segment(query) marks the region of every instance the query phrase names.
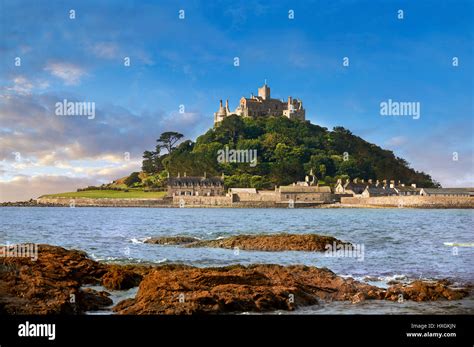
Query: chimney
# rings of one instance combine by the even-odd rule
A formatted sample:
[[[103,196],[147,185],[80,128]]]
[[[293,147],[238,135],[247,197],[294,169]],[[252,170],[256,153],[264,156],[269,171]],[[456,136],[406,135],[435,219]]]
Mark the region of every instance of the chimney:
[[[354,178],[353,181],[353,183],[357,184],[358,180],[358,178]]]
[[[381,182],[385,185],[383,186],[387,185],[387,179],[385,179]]]
[[[207,177],[207,173],[205,171],[203,177],[206,178]]]
[[[292,104],[292,98],[290,95],[288,98],[288,109],[290,109],[290,105]]]
[[[363,179],[361,179],[361,183],[365,183],[365,180]]]
[[[226,110],[229,110],[229,102],[227,98],[226,103]]]
[[[413,184],[410,185],[414,188],[417,188],[417,185],[413,183]]]
[[[342,184],[342,179],[338,178],[340,179],[337,179],[337,184]]]
[[[186,177],[186,173],[185,171],[183,177]]]
[[[178,176],[176,177],[180,178],[180,172],[178,172]]]
[[[395,182],[393,181],[391,181],[390,185],[391,186],[389,187],[393,189],[395,185],[395,184],[391,182]]]
[[[368,184],[372,185],[373,184],[373,180],[372,179],[368,179]]]
[[[223,107],[222,98],[220,101],[220,108],[222,108]]]
[[[380,182],[377,178],[376,182],[376,186],[379,186],[380,184]]]

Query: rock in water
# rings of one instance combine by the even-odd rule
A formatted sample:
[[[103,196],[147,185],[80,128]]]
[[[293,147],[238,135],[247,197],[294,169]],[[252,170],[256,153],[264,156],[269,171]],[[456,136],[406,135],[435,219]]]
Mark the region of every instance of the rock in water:
[[[159,267],[146,276],[140,285],[136,298],[127,300],[118,304],[114,309],[117,313],[126,314],[190,314],[244,312],[249,311],[258,312],[278,310],[292,310],[296,307],[317,304],[319,299],[330,300],[351,300],[357,294],[364,293],[364,298],[381,299],[385,290],[349,279],[343,279],[329,270],[303,266],[257,265],[253,265],[246,267],[241,265],[218,268],[198,268],[183,266],[173,266],[167,265]]]
[[[350,246],[350,244],[337,239],[333,237],[313,234],[290,234],[284,233],[282,234],[256,235],[239,235],[221,239],[200,241],[186,245],[186,247],[211,247],[232,249],[237,248],[244,250],[271,251],[325,251],[327,245],[346,245]]]
[[[38,256],[36,260],[24,257],[0,257],[0,312],[7,314],[72,314],[81,313],[89,307],[98,307],[111,305],[112,301],[96,291],[82,291],[81,286],[85,284],[97,284],[106,271],[106,267],[88,258],[84,252],[46,245],[38,245]]]
[[[179,236],[166,236],[162,237],[155,237],[145,240],[144,243],[154,244],[169,245],[177,245],[186,244],[199,241],[199,239],[193,237]]]

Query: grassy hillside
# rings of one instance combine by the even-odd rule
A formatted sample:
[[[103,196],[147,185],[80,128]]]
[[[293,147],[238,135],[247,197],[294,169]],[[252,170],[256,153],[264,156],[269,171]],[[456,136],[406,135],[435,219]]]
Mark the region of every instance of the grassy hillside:
[[[403,159],[395,156],[393,152],[370,143],[341,127],[336,127],[332,131],[310,123],[290,120],[284,117],[261,119],[252,119],[230,116],[219,125],[197,138],[196,142],[185,141],[168,153],[161,155],[162,146],[158,146],[155,152],[146,151],[144,155],[143,170],[151,177],[158,177],[152,185],[162,186],[167,172],[174,176],[186,172],[188,176],[197,175],[220,175],[225,172],[226,177],[225,184],[229,187],[242,187],[271,188],[276,185],[282,185],[301,180],[312,170],[321,183],[332,184],[339,178],[388,179],[399,180],[407,184],[415,183],[424,187],[431,187],[439,185],[429,175],[415,170]],[[218,163],[218,150],[223,150],[226,146],[232,149],[240,149],[257,150],[258,162],[254,167],[246,163]]]
[[[53,198],[57,197],[78,198],[118,198],[143,198],[141,199],[150,198],[163,198],[166,194],[166,192],[146,192],[142,190],[131,190],[127,192],[126,191],[110,190],[85,190],[87,191],[73,192],[69,192],[56,194],[52,194],[41,196],[44,197]]]

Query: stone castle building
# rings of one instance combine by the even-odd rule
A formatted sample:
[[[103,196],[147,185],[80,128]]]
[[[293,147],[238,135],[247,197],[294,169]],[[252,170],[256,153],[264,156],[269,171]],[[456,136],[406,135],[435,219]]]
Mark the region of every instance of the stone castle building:
[[[305,120],[305,111],[301,100],[295,99],[289,96],[287,101],[271,98],[270,92],[270,88],[266,83],[260,88],[258,88],[258,97],[252,94],[250,98],[242,97],[238,106],[234,111],[230,111],[228,100],[227,100],[224,108],[222,101],[220,99],[220,106],[218,111],[214,113],[214,125],[216,125],[224,119],[224,118],[233,114],[244,117],[259,118],[257,117],[284,116],[292,119]]]

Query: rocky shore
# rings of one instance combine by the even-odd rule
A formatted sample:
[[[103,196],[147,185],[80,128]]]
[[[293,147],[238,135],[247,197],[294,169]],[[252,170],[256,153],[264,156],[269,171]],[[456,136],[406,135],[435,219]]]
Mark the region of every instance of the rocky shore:
[[[59,205],[55,204],[39,204],[36,200],[32,199],[26,201],[8,202],[4,202],[0,203],[0,207],[59,207]]]
[[[444,300],[457,300],[469,295],[472,288],[453,288],[450,282],[444,280],[431,282],[417,281],[410,284],[397,284],[385,289],[339,276],[327,269],[299,265],[287,266],[268,264],[259,264],[247,266],[238,265],[218,268],[199,268],[182,265],[145,266],[106,264],[91,260],[85,252],[47,245],[38,245],[38,259],[14,257],[0,257],[0,314],[82,314],[88,311],[110,309],[119,314],[209,314],[241,312],[259,312],[279,310],[290,310],[309,305],[317,305],[320,301],[345,300],[355,303],[365,300],[385,300],[396,301],[401,299],[419,301]],[[135,298],[123,300],[113,307],[108,290],[125,290],[139,285]],[[103,286],[103,291],[87,288],[90,284]]]

